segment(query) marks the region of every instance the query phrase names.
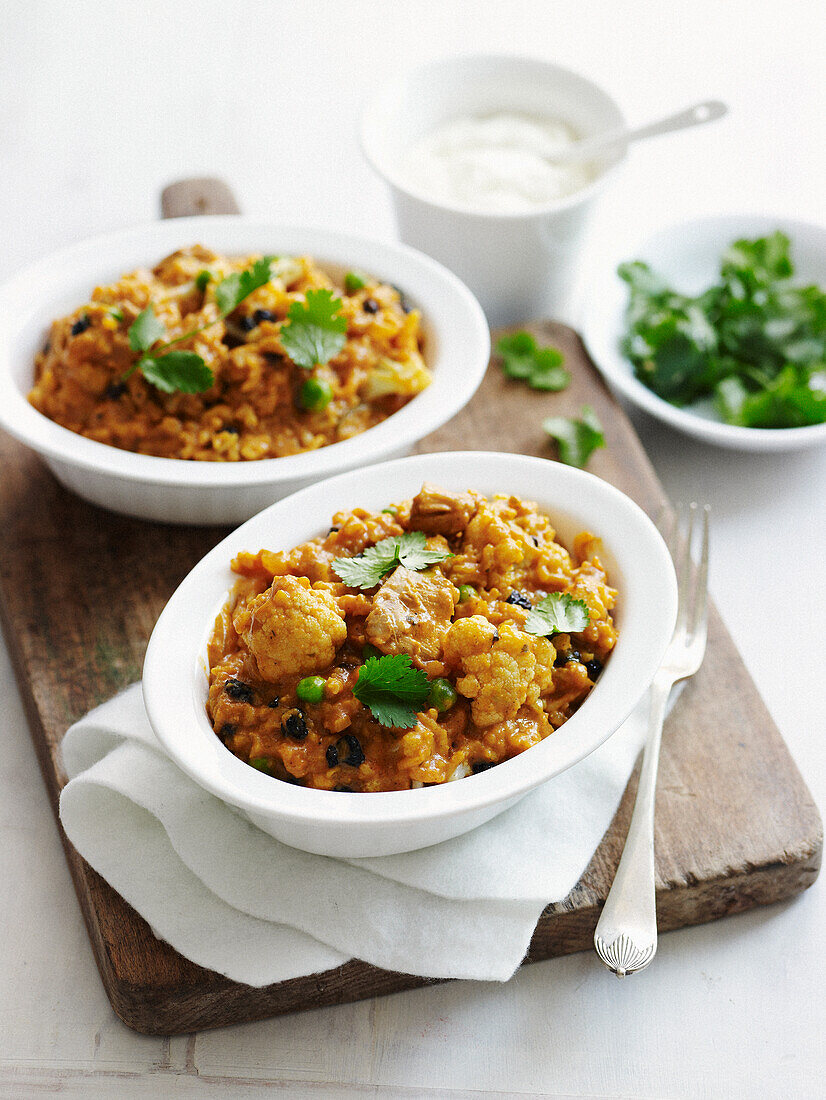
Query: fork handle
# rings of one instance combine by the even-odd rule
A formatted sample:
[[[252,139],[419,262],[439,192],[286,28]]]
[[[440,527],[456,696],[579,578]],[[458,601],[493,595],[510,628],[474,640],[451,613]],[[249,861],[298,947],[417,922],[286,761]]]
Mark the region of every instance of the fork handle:
[[[662,731],[668,697],[674,681],[660,674],[653,682],[649,694],[648,733],[632,817],[624,848],[615,877],[596,927],[594,938],[596,951],[607,967],[620,977],[642,970],[653,960],[657,947],[657,929],[655,891],[654,837],[654,816],[657,773]]]

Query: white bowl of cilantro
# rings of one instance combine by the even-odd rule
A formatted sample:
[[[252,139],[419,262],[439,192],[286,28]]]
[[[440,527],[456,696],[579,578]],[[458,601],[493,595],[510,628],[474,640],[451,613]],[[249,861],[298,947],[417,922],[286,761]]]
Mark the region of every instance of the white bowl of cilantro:
[[[61,483],[96,505],[144,519],[189,524],[238,524],[290,492],[332,474],[410,452],[415,443],[453,417],[473,395],[485,372],[490,352],[489,330],[480,306],[462,282],[439,263],[405,246],[319,228],[284,225],[254,218],[209,216],[166,220],[82,242],[35,263],[0,286],[0,426],[39,454]],[[88,302],[92,288],[118,280],[124,273],[155,264],[171,252],[198,243],[225,256],[260,255],[313,258],[325,272],[346,280],[346,272],[363,272],[400,290],[406,303],[420,311],[424,360],[433,381],[399,410],[371,428],[334,443],[298,453],[252,461],[190,461],[121,449],[71,431],[42,414],[26,399],[34,381],[34,358],[44,345],[52,321]],[[142,350],[141,370],[147,365],[146,351],[159,332],[135,333],[134,351]],[[148,361],[169,365],[169,358]]]
[[[582,315],[582,330],[589,352],[611,386],[635,404],[674,427],[708,442],[736,449],[764,451],[788,450],[826,442],[826,228],[780,217],[742,215],[709,217],[664,228],[606,264],[591,284]]]
[[[561,463],[522,455],[487,452],[451,452],[413,456],[342,474],[283,499],[238,528],[201,560],[172,596],[153,630],[144,665],[143,688],[148,717],[166,752],[202,787],[244,812],[259,827],[290,846],[334,857],[360,857],[414,850],[457,836],[487,821],[533,789],[580,761],[611,736],[645,693],[663,657],[676,618],[676,582],[670,556],[654,525],[635,503],[604,481]],[[499,493],[534,501],[550,518],[558,539],[570,548],[577,533],[588,531],[599,538],[599,556],[618,595],[613,615],[619,637],[597,682],[574,714],[542,741],[504,762],[459,780],[413,789],[373,791],[324,790],[280,781],[233,755],[217,736],[206,710],[210,685],[210,639],[237,575],[230,566],[238,553],[287,550],[328,531],[331,513],[362,508],[377,514],[390,503],[413,499],[426,481],[454,494],[474,489],[487,498]]]

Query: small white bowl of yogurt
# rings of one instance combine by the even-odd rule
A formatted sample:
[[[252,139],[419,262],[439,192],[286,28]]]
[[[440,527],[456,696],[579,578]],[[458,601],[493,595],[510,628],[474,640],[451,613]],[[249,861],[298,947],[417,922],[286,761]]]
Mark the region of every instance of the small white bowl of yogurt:
[[[559,316],[566,307],[575,276],[577,255],[590,208],[603,186],[626,155],[620,147],[589,163],[554,163],[553,157],[575,142],[623,127],[626,122],[616,102],[592,81],[550,62],[517,56],[478,55],[441,60],[419,68],[383,88],[366,106],[362,118],[362,146],[367,159],[391,188],[400,237],[444,263],[472,288],[492,325],[513,324],[545,316]]]

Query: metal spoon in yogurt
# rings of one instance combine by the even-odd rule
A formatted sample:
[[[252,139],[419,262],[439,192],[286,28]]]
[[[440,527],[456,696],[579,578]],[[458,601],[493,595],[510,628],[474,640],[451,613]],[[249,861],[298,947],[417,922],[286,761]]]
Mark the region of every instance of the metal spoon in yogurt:
[[[545,153],[544,158],[548,163],[555,164],[590,161],[614,148],[627,146],[637,141],[707,123],[723,117],[728,111],[727,105],[719,100],[704,101],[654,122],[635,128],[621,128],[578,141],[551,153]]]

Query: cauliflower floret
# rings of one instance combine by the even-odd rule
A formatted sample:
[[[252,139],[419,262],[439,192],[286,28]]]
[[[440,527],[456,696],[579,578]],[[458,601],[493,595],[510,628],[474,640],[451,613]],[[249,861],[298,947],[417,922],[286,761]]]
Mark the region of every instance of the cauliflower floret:
[[[331,594],[323,589],[313,589],[306,577],[283,576],[274,578],[271,586],[236,613],[233,620],[236,631],[242,636],[255,660],[260,675],[266,681],[277,682],[287,677],[305,675],[329,665],[335,657],[336,650],[347,638],[347,629],[341,612]]]
[[[361,389],[361,395],[365,400],[370,401],[392,394],[408,397],[414,396],[428,387],[432,378],[419,352],[410,352],[404,360],[394,360],[383,356],[370,372]]]
[[[522,705],[536,703],[541,694],[552,687],[555,650],[548,638],[531,636],[510,624],[503,624],[498,631],[489,621],[480,616],[472,616],[458,620],[452,625],[445,640],[445,662],[463,673],[456,681],[457,691],[470,700],[473,720],[477,726],[486,727],[514,718]]]

